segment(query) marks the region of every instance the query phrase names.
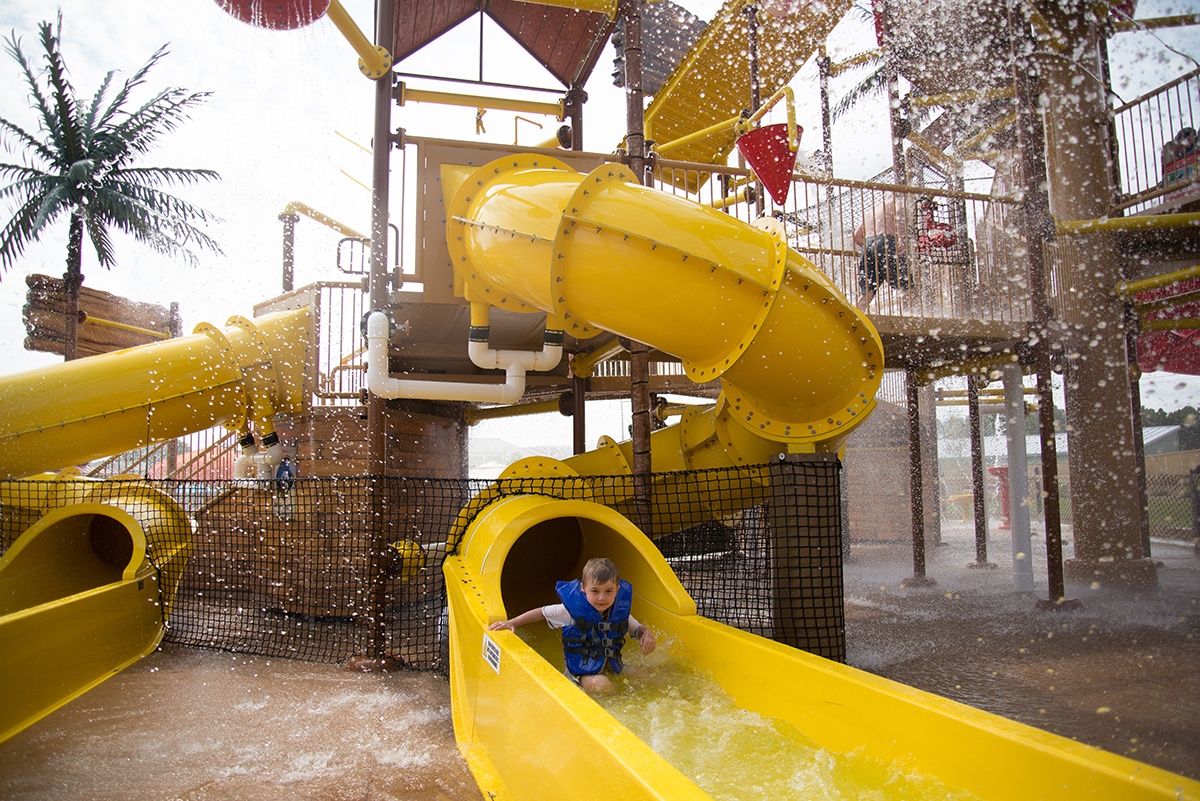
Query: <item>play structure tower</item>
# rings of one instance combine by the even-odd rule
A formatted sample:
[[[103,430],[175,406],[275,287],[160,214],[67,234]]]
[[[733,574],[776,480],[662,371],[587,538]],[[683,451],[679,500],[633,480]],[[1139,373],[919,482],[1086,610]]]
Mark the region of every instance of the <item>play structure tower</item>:
[[[520,637],[485,627],[544,599],[554,580],[575,576],[589,556],[614,556],[635,584],[634,613],[670,638],[742,708],[778,718],[830,753],[861,751],[886,764],[912,759],[933,779],[983,798],[1025,798],[1044,790],[1100,797],[1196,797],[1195,783],[865,675],[704,618],[658,546],[686,530],[762,513],[771,539],[796,526],[803,542],[765,546],[775,638],[816,592],[840,606],[840,572],[802,583],[793,569],[810,552],[841,554],[837,466],[876,407],[885,367],[904,369],[914,461],[909,473],[915,579],[924,579],[920,386],[943,375],[1025,370],[1038,378],[1047,502],[1048,606],[1064,601],[1049,372],[1066,369],[1076,507],[1074,575],[1104,582],[1154,582],[1122,470],[1137,467],[1129,405],[1124,313],[1113,291],[1127,243],[1103,224],[1112,202],[1106,135],[1066,121],[1097,118],[1105,96],[1074,88],[1096,74],[1100,32],[1090,10],[1037,9],[990,1],[970,5],[989,33],[958,36],[961,63],[903,44],[926,34],[893,3],[879,13],[888,74],[906,76],[923,102],[953,107],[981,59],[992,66],[980,90],[997,103],[962,128],[917,131],[892,103],[893,182],[840,181],[831,174],[794,173],[798,135],[790,84],[849,6],[730,1],[670,64],[647,108],[641,64],[656,33],[638,0],[414,4],[380,1],[373,44],[335,1],[283,7],[282,27],[315,22],[325,10],[359,52],[361,72],[376,83],[372,224],[366,281],[292,288],[256,307],[256,318],[202,326],[191,336],[9,377],[0,384],[0,473],[6,480],[5,529],[23,529],[0,563],[0,589],[16,600],[0,623],[45,652],[55,645],[29,625],[43,619],[86,640],[93,624],[71,619],[69,604],[111,589],[122,599],[95,602],[134,631],[110,660],[92,660],[38,696],[29,709],[5,710],[3,731],[13,733],[154,646],[165,618],[144,613],[148,602],[169,611],[186,528],[205,538],[232,516],[243,544],[204,563],[285,564],[260,605],[294,619],[370,619],[369,657],[393,657],[383,626],[408,603],[440,603],[431,623],[448,647],[456,736],[484,793],[534,798],[571,793],[580,774],[603,772],[621,797],[704,799],[708,794],[600,709]],[[51,479],[11,481],[217,425],[236,433],[243,451],[230,487],[187,512],[149,487],[74,500]],[[477,12],[519,39],[566,89],[556,103],[431,91],[399,82],[394,65]],[[549,403],[575,412],[575,456],[521,459],[481,492],[451,489],[459,514],[437,531],[424,530],[433,481],[465,477],[466,420]],[[573,128],[536,148],[452,141],[393,131],[394,105],[442,103],[552,115]],[[615,29],[622,35],[629,136],[612,154],[583,151],[583,87]],[[390,169],[395,158],[414,159],[413,264],[389,263]],[[338,579],[306,573],[307,548],[349,517],[365,520],[373,552],[360,562],[340,554]],[[854,239],[878,209],[901,209],[897,231],[907,261],[867,280]],[[581,445],[586,398],[633,397],[633,439]],[[294,507],[319,481],[294,489],[295,465],[305,477],[362,480],[365,492],[309,514]],[[1000,177],[989,195],[962,188],[961,163],[985,139],[1005,153],[982,155]],[[716,401],[675,411],[680,421],[652,433],[650,395],[670,391]],[[707,470],[742,469],[746,483],[696,482],[701,498],[674,517],[670,492]],[[832,467],[832,481],[779,480],[772,469],[806,462]],[[779,497],[811,499],[823,522],[785,519]],[[904,141],[959,172],[937,187]],[[771,146],[752,145],[774,103],[788,114]],[[1196,243],[1188,228],[1158,263],[1183,258]],[[92,565],[70,581],[29,581],[57,574],[59,563]],[[270,22],[246,3],[218,0],[250,22]],[[864,313],[852,301],[872,281],[879,293]],[[383,609],[386,582],[400,583],[405,600]],[[432,573],[438,577],[423,594],[404,586]],[[341,580],[350,573],[370,576],[368,592]],[[1070,231],[1070,247],[1051,239],[1055,221]],[[331,584],[352,602],[322,604]],[[1038,116],[1043,106],[1070,111],[1067,120]],[[281,542],[266,535],[271,520],[288,529]],[[430,486],[389,485],[388,478],[424,479]],[[736,148],[750,166],[728,164]],[[143,518],[165,519],[165,535]]]

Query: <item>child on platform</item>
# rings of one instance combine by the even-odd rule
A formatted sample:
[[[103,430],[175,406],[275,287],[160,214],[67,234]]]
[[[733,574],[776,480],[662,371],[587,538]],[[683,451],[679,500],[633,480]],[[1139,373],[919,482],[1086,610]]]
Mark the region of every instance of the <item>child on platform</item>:
[[[518,626],[544,619],[551,628],[561,629],[567,675],[588,693],[606,693],[614,687],[606,672],[620,673],[623,668],[621,654],[627,633],[638,641],[643,655],[651,653],[656,645],[656,637],[651,630],[634,619],[629,613],[632,596],[631,584],[620,579],[616,565],[608,558],[592,558],[585,564],[580,580],[556,582],[556,590],[562,603],[535,608],[508,620],[492,623],[488,630],[515,630]]]

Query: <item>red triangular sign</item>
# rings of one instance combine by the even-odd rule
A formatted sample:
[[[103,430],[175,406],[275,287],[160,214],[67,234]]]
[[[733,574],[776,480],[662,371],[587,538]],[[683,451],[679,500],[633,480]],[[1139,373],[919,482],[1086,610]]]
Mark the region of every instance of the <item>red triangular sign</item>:
[[[798,141],[802,131],[802,127],[796,126],[797,150],[790,147],[787,125],[782,123],[759,127],[738,138],[736,145],[739,151],[749,164],[758,178],[767,189],[776,205],[784,205],[792,184],[792,177],[798,152]]]

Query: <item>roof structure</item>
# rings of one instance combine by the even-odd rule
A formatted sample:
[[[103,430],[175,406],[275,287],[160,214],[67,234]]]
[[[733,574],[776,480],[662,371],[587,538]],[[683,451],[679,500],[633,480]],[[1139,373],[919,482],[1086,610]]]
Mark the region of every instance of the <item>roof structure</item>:
[[[514,0],[430,0],[426,2],[398,3],[390,52],[397,64],[474,15],[485,14],[522,46],[552,75],[565,87],[582,86],[594,70],[615,24],[606,14],[533,4]]]

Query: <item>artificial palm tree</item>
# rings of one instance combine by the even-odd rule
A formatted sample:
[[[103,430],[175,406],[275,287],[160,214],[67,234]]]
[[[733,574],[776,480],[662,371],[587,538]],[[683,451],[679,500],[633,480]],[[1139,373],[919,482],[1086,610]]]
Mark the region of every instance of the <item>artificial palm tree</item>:
[[[90,239],[101,265],[109,269],[116,263],[110,233],[115,230],[127,233],[163,255],[181,256],[196,264],[195,247],[221,253],[217,243],[196,226],[215,220],[210,213],[163,191],[163,187],[191,184],[220,178],[214,171],[139,166],[136,162],[150,151],[160,135],[173,130],[187,119],[191,108],[204,101],[209,93],[190,93],[178,88],[166,88],[136,110],[127,110],[132,92],[145,81],[149,70],[167,53],[165,45],[111,95],[115,72],[109,72],[92,98],[79,100],[69,82],[61,48],[62,14],[55,28],[47,21],[38,26],[46,66],[42,73],[35,72],[15,31],[5,41],[5,49],[19,63],[37,119],[37,136],[0,115],[0,141],[9,151],[24,150],[24,164],[0,163],[0,199],[16,207],[12,217],[0,232],[0,271],[7,271],[29,243],[36,240],[64,213],[69,215],[66,273],[66,359],[76,357],[79,290],[83,280],[81,269],[84,234]]]

